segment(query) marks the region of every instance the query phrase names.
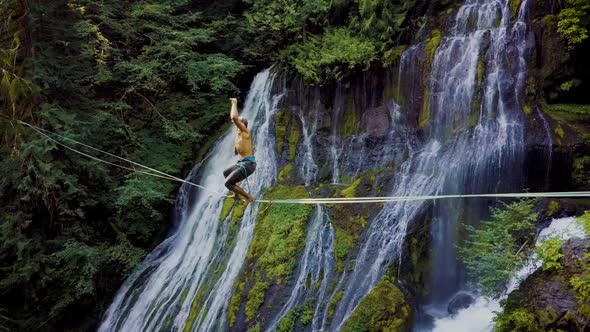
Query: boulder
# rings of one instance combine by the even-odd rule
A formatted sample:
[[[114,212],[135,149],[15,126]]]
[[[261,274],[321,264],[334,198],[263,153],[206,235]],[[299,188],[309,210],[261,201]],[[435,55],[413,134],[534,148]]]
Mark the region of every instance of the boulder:
[[[458,313],[461,310],[467,308],[475,302],[475,300],[471,293],[465,292],[458,292],[452,299],[449,303],[447,309],[449,313],[453,315]]]

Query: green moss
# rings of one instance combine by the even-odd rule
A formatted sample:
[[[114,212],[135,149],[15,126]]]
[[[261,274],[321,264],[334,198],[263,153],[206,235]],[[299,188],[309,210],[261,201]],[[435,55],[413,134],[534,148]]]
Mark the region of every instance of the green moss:
[[[234,208],[231,220],[231,229],[232,231],[235,230],[238,223],[242,218],[245,210],[242,204],[236,204],[235,208]]]
[[[574,184],[578,187],[583,188],[587,188],[590,184],[590,156],[583,155],[585,156],[575,156],[573,164],[573,174]]]
[[[479,58],[478,59],[477,74],[477,78],[478,86],[480,86],[481,87],[483,83],[485,71],[485,61],[484,54],[480,54]]]
[[[235,200],[231,197],[229,197],[224,200],[222,210],[220,217],[220,221],[224,221],[229,215],[233,208],[233,213],[230,220],[231,229],[234,230],[238,223],[242,218],[244,213],[244,209],[242,204],[238,201]]]
[[[261,332],[261,326],[259,321],[256,325],[251,328],[246,331],[248,332]]]
[[[232,327],[235,323],[237,318],[237,314],[240,308],[242,300],[242,294],[245,286],[244,282],[237,283],[237,287],[234,287],[234,291],[231,298],[228,310],[229,320],[229,326]]]
[[[563,139],[563,138],[565,134],[563,128],[559,125],[557,125],[554,130],[555,134],[560,138],[558,139]]]
[[[428,122],[430,117],[430,91],[426,86],[424,93],[424,97],[422,110],[420,114],[419,121],[419,126],[420,128],[424,128]]]
[[[291,180],[293,179],[293,165],[294,164],[290,163],[286,165],[285,166],[280,172],[279,175],[279,182],[283,184],[287,183]]]
[[[360,114],[356,111],[355,102],[353,94],[349,94],[347,103],[347,107],[345,111],[341,130],[343,138],[347,138],[353,136],[357,131],[357,127],[360,120]]]
[[[470,115],[469,122],[470,127],[474,127],[477,125],[481,112],[481,107],[478,105],[472,112]]]
[[[304,307],[301,313],[300,320],[301,324],[305,326],[311,323],[313,319],[314,315],[314,310],[312,306],[310,305],[308,305]]]
[[[362,178],[358,177],[349,187],[346,188],[341,191],[342,196],[346,197],[347,198],[351,198],[355,196],[357,188],[361,182]]]
[[[590,116],[590,105],[584,104],[545,104],[545,109],[551,112],[560,112],[578,115]]]
[[[229,197],[224,200],[222,210],[220,217],[220,221],[224,221],[229,215],[229,214],[235,203],[235,199]]]
[[[181,302],[184,302],[186,299],[188,295],[189,289],[188,287],[184,289],[181,295]]]
[[[532,114],[532,107],[528,104],[524,104],[523,106],[523,110],[526,115],[528,115]]]
[[[403,294],[389,276],[384,276],[381,280],[361,302],[352,314],[341,331],[401,331],[409,327],[410,320],[410,307],[406,302]]]
[[[512,13],[512,17],[515,18],[518,16],[518,13],[522,0],[510,0],[509,2],[509,6]]]
[[[285,140],[287,140],[288,144],[288,156],[290,160],[294,160],[297,145],[300,137],[300,133],[296,118],[288,111],[282,111],[277,113],[276,118],[275,127],[277,150],[280,156],[284,152]]]
[[[555,200],[551,200],[547,205],[546,209],[545,214],[547,218],[551,218],[555,216],[560,210],[561,207],[559,201]]]
[[[206,287],[201,286],[194,299],[191,305],[191,309],[186,323],[184,327],[184,332],[189,332],[194,324],[194,322],[202,308],[202,303],[201,299]]]
[[[344,292],[345,291],[341,290],[337,292],[330,301],[328,308],[328,319],[330,319],[333,317],[333,313],[334,314],[338,304],[342,298],[344,294]]]
[[[588,121],[590,120],[590,105],[574,104],[548,104],[541,100],[540,105],[542,110],[554,120],[571,128],[580,137],[586,139],[590,139],[590,132],[586,129]],[[558,128],[555,132],[559,136],[558,132],[563,131],[562,127],[560,131]]]
[[[295,158],[296,150],[300,137],[300,133],[298,128],[296,124],[293,122],[290,128],[289,141],[289,158],[292,162]]]
[[[287,133],[287,129],[289,121],[291,117],[291,113],[286,111],[277,112],[275,119],[275,132],[277,147],[278,154],[281,155],[283,151],[285,139]]]
[[[407,45],[401,45],[393,48],[385,52],[383,56],[383,67],[389,67],[390,65],[398,63],[403,53],[407,48]]]
[[[578,222],[582,223],[581,224],[584,228],[587,235],[590,236],[590,211],[585,211],[583,215],[577,218]]]
[[[296,254],[305,246],[305,231],[307,222],[313,211],[313,206],[299,204],[271,204],[267,209],[263,208],[264,214],[259,216],[255,226],[254,235],[248,254],[249,259],[258,258],[259,268],[264,269],[268,279],[277,278],[277,283],[281,283],[284,278],[290,275],[296,264]],[[291,187],[279,185],[270,189],[265,199],[302,198],[310,197],[304,186]]]
[[[305,246],[305,233],[308,220],[314,210],[312,206],[297,204],[264,204],[256,222],[253,239],[247,254],[247,269],[241,282],[251,282],[253,285],[247,296],[245,310],[247,321],[251,321],[257,314],[260,307],[264,302],[267,291],[272,284],[282,284],[286,278],[290,278],[296,266],[297,255]],[[268,189],[265,198],[270,200],[287,198],[306,198],[310,196],[304,186],[293,187],[280,185]],[[235,304],[230,311],[230,321],[239,308]],[[235,303],[239,302],[239,298],[235,299]]]
[[[429,63],[432,63],[436,49],[438,48],[441,42],[442,38],[442,34],[440,30],[433,30],[431,34],[431,38],[426,40],[425,43],[424,47],[424,51],[427,57]]]
[[[295,322],[296,318],[295,313],[291,311],[281,319],[277,327],[277,331],[280,332],[290,332],[294,331],[295,327]]]
[[[264,301],[266,292],[270,286],[268,282],[262,281],[257,281],[254,285],[250,291],[247,296],[247,300],[245,308],[246,317],[247,321],[249,321],[254,318],[258,310]]]
[[[344,266],[344,262],[350,251],[354,246],[355,242],[354,236],[350,234],[345,230],[338,227],[333,227],[335,228],[334,251],[336,263],[336,267],[337,271],[342,272]]]

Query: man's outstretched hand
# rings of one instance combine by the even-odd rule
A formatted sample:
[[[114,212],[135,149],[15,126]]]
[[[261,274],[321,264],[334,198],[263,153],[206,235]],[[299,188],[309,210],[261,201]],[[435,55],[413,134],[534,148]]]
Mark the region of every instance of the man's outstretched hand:
[[[233,104],[237,104],[238,101],[237,98],[230,98],[231,103]]]

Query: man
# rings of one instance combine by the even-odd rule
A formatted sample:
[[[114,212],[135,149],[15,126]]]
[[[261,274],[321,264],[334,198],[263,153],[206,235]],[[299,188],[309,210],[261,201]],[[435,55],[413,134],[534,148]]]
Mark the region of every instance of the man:
[[[248,121],[244,118],[238,116],[237,105],[237,98],[230,98],[231,104],[231,112],[230,110],[231,119],[237,127],[237,132],[235,140],[234,154],[239,155],[243,158],[239,160],[236,165],[231,166],[223,172],[225,179],[225,185],[230,191],[234,192],[234,199],[239,200],[241,194],[245,199],[244,208],[248,206],[254,199],[252,196],[236,184],[251,175],[256,170],[256,164],[252,149],[251,135],[248,129]]]

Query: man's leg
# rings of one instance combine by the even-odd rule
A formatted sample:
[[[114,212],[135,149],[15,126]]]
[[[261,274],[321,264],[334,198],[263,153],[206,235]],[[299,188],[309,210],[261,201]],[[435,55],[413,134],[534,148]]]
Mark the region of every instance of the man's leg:
[[[233,177],[231,182],[229,178],[228,178],[231,174],[237,170],[239,171],[239,166],[235,165],[233,165],[222,172],[226,181],[225,182],[225,186],[234,193],[234,197],[232,197],[236,200],[239,200],[240,198],[239,194],[231,189],[230,186],[241,180],[236,178],[236,175],[234,175],[234,179]]]
[[[225,186],[230,190],[234,192],[236,196],[233,197],[238,199],[241,194],[245,199],[244,208],[255,199],[244,190],[240,187],[235,184],[245,179],[244,175],[240,171],[239,167],[236,166],[237,169],[233,170],[226,178]]]
[[[240,187],[234,184],[230,190],[234,191],[237,194],[244,196],[245,200],[244,204],[244,208],[248,206],[250,203],[254,201],[254,197],[252,196],[243,189]]]

